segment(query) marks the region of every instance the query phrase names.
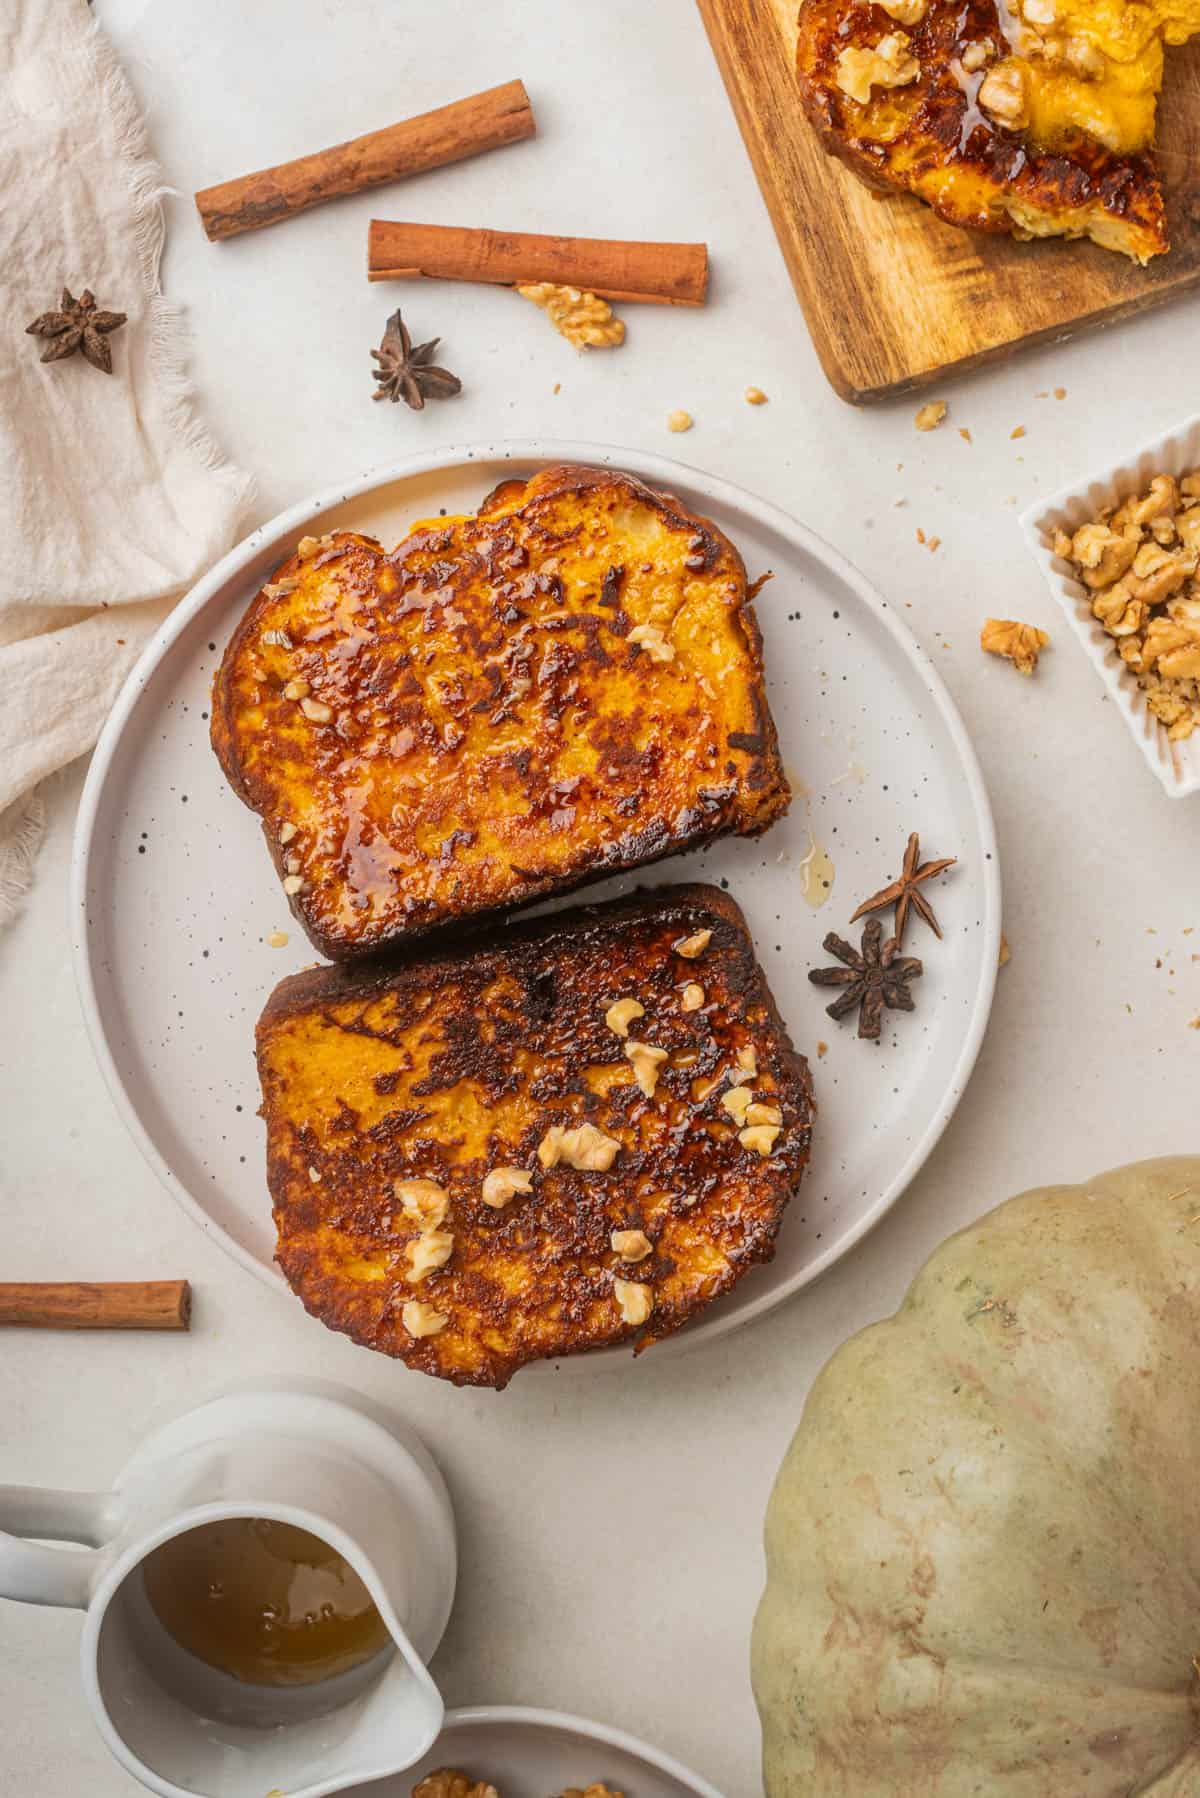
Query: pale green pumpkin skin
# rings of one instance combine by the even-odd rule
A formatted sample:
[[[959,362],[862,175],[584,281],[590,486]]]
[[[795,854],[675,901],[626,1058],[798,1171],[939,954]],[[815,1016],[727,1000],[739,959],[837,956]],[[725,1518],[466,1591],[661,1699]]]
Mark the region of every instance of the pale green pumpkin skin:
[[[1020,1195],[942,1245],[915,1281],[898,1313],[844,1344],[817,1379],[773,1492],[766,1523],[767,1585],[753,1631],[753,1681],[763,1726],[767,1798],[1200,1798],[1200,1717],[1193,1657],[1200,1656],[1200,1156],[1136,1163],[1076,1187],[1053,1187]]]

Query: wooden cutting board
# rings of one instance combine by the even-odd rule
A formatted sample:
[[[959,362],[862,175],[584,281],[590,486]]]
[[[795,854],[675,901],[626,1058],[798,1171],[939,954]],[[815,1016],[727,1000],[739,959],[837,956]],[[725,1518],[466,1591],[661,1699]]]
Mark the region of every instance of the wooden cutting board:
[[[1068,337],[1082,328],[1107,324],[1160,303],[1200,283],[1200,43],[1167,52],[1167,80],[1160,111],[1159,147],[1173,248],[1144,269],[1090,244],[1054,242],[1022,244],[948,226],[917,200],[900,194],[880,199],[823,150],[802,111],[792,70],[798,0],[698,0],[702,15],[822,365],[838,394],[854,404],[888,398],[1000,358],[1021,346]],[[1160,371],[1147,369],[1147,380],[1160,381]],[[1193,356],[1185,349],[1178,373]]]

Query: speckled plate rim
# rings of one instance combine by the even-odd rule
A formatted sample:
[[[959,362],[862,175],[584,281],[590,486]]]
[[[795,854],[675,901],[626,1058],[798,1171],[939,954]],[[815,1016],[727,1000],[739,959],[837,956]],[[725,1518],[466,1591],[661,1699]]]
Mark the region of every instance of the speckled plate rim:
[[[559,1711],[534,1707],[503,1705],[448,1709],[439,1741],[456,1730],[477,1728],[530,1727],[548,1732],[581,1735],[601,1745],[624,1753],[647,1764],[676,1782],[684,1793],[695,1794],[695,1798],[724,1798],[718,1788],[671,1756],[618,1728]]]
[[[265,551],[314,523],[326,512],[380,488],[476,462],[526,464],[565,461],[617,466],[667,490],[680,483],[719,508],[747,513],[765,529],[782,537],[841,582],[883,627],[929,697],[954,748],[983,851],[980,868],[983,942],[981,971],[961,1049],[947,1081],[944,1099],[876,1199],[838,1240],[787,1279],[752,1298],[725,1306],[654,1346],[656,1360],[712,1340],[769,1312],[819,1277],[851,1251],[877,1225],[913,1181],[944,1132],[966,1088],[986,1030],[995,990],[1001,927],[1001,877],[993,817],[981,768],[960,714],[936,667],[884,598],[850,561],[787,511],[699,467],[642,450],[589,441],[538,439],[485,441],[447,446],[402,460],[326,488],[276,515],[240,542],[175,606],[131,670],[97,742],[80,802],[71,854],[69,901],[75,978],[88,1036],[116,1108],[147,1163],[189,1216],[241,1265],[276,1289],[287,1290],[281,1274],[228,1236],[165,1161],[143,1123],[115,1063],[97,993],[88,916],[89,877],[94,836],[109,773],[121,738],[143,691],[174,643],[200,612]],[[552,1363],[536,1363],[524,1372],[629,1365],[629,1350],[623,1345]]]

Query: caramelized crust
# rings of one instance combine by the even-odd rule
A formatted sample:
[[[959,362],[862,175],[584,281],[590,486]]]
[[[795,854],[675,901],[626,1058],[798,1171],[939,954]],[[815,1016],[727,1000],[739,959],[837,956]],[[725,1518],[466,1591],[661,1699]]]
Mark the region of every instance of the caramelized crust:
[[[912,191],[952,224],[1020,236],[1086,237],[1143,262],[1169,248],[1159,175],[1152,152],[1118,154],[1081,130],[1064,124],[1051,143],[1039,143],[1024,129],[1006,129],[980,102],[980,90],[998,60],[1008,57],[1019,27],[1004,0],[930,0],[917,22],[899,27],[891,12],[867,0],[802,0],[797,64],[805,107],[828,147],[870,184]],[[893,87],[873,86],[865,103],[850,97],[838,83],[839,59],[848,48],[873,48],[901,28],[908,41],[905,53],[920,65],[917,79]],[[1031,114],[1052,117],[1048,75],[1027,60],[1020,66],[1029,85]],[[1086,85],[1064,73],[1060,80],[1086,91]]]
[[[761,644],[740,555],[712,524],[622,473],[561,466],[498,489],[475,516],[425,521],[389,555],[372,539],[339,532],[287,560],[257,597],[228,647],[214,681],[212,741],[233,789],[257,813],[294,910],[314,944],[332,959],[350,959],[485,911],[519,905],[731,832],[758,833],[786,809],[789,795],[764,694]]]
[[[808,1160],[813,1110],[808,1063],[790,1047],[737,904],[716,888],[688,884],[499,929],[446,954],[375,969],[318,969],[287,979],[275,990],[258,1025],[257,1044],[279,1265],[307,1309],[334,1330],[456,1384],[502,1387],[522,1364],[637,1338],[638,1349],[671,1333],[772,1253],[783,1210]],[[432,1180],[446,1195],[445,1215],[432,1225],[453,1242],[445,1264],[412,1283],[410,1247],[423,1235],[395,1183]],[[608,1171],[543,1165],[537,1151],[555,1125],[573,1130],[587,1123],[620,1146]],[[722,1096],[740,1084],[781,1119],[768,1154],[745,1144]],[[532,1175],[532,1186],[493,1209],[482,1197],[485,1176],[499,1168]],[[643,1329],[623,1318],[616,1280],[648,1288],[653,1307]],[[626,1043],[666,1050],[650,1097],[639,1085]],[[416,1337],[405,1326],[405,1305],[415,1299],[447,1321],[436,1334]],[[642,1231],[650,1252],[630,1265],[612,1247],[612,1232]],[[623,1038],[606,1016],[621,998],[643,1007]],[[706,931],[712,936],[693,957],[678,948]],[[739,1067],[738,1052],[754,1051],[755,1075]]]

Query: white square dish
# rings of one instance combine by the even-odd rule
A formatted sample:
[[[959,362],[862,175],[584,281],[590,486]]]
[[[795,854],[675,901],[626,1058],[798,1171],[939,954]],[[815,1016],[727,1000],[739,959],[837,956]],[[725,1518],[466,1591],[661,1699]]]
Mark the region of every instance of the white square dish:
[[[1200,467],[1200,416],[1192,416],[1163,437],[1141,447],[1120,464],[1092,474],[1035,503],[1021,515],[1020,522],[1028,544],[1051,589],[1147,761],[1169,796],[1180,798],[1200,791],[1200,728],[1187,740],[1170,741],[1165,726],[1150,712],[1135,675],[1120,658],[1117,644],[1091,612],[1090,595],[1066,561],[1055,555],[1053,546],[1056,530],[1073,531],[1096,516],[1101,507],[1118,504],[1146,487],[1156,473],[1179,475]]]

